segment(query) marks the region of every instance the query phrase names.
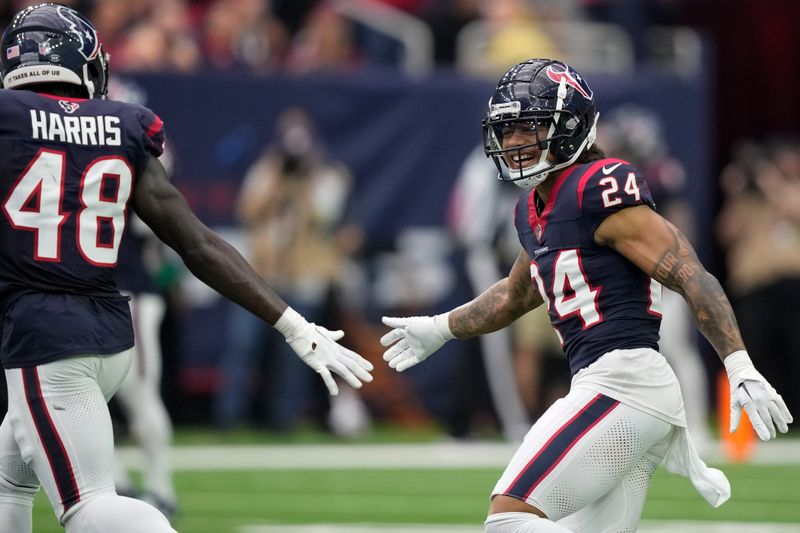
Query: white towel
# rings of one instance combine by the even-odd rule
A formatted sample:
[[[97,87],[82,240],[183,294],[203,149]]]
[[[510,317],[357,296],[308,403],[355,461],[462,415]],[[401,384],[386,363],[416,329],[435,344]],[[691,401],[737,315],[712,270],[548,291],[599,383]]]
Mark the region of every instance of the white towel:
[[[666,469],[671,473],[675,473],[689,478],[694,487],[711,506],[718,507],[724,503],[730,498],[731,492],[730,483],[724,473],[720,470],[708,467],[700,457],[694,445],[686,428],[676,427],[670,446],[664,462]]]

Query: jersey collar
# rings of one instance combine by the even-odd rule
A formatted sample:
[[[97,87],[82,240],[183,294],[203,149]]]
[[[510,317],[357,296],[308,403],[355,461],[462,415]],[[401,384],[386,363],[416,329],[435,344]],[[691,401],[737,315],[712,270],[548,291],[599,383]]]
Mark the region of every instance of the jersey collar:
[[[541,242],[546,226],[548,217],[554,206],[561,187],[566,180],[576,169],[578,165],[574,165],[559,174],[556,179],[557,180],[551,191],[541,215],[538,214],[536,207],[536,198],[538,195],[535,188],[530,192],[528,199],[528,216],[530,226],[533,230],[537,240]]]

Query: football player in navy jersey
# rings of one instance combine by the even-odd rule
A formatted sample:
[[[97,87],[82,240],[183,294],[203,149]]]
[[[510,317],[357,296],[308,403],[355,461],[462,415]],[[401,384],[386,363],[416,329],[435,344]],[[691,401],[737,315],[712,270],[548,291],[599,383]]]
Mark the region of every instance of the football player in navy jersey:
[[[332,371],[356,388],[370,379],[371,364],[335,342],[343,335],[308,322],[275,294],[235,250],[196,218],[157,160],[163,149],[164,133],[161,119],[145,107],[103,99],[107,86],[107,61],[94,26],[77,11],[55,4],[39,4],[18,12],[3,35],[0,50],[0,71],[4,88],[0,93],[0,305],[0,357],[8,384],[9,410],[0,427],[0,533],[31,533],[33,496],[43,487],[57,516],[68,532],[93,533],[174,532],[164,515],[142,501],[118,496],[114,490],[112,425],[106,403],[118,388],[131,364],[133,337],[128,301],[116,288],[116,263],[130,208],[165,242],[176,250],[195,276],[277,328],[302,360],[319,373],[333,395],[338,391]]]
[[[384,324],[394,328],[381,339],[389,365],[400,372],[420,362],[450,339],[472,337],[501,329],[531,309],[544,304],[565,351],[573,378],[569,394],[556,402],[535,423],[494,488],[485,529],[491,533],[609,532],[636,531],[652,472],[664,460],[668,470],[688,476],[701,495],[714,507],[729,499],[730,486],[722,472],[708,468],[698,456],[687,430],[683,403],[676,376],[658,350],[661,286],[680,292],[691,308],[698,326],[725,364],[731,387],[731,432],[736,430],[743,407],[762,441],[787,431],[792,418],[782,398],[751,364],[728,300],[717,280],[703,268],[689,242],[671,223],[657,214],[644,178],[636,168],[621,159],[607,158],[594,143],[598,116],[592,91],[577,71],[559,61],[536,59],[516,64],[499,80],[483,123],[485,153],[495,161],[501,178],[525,188],[513,213],[522,249],[509,275],[470,302],[441,315],[403,318],[384,317]]]

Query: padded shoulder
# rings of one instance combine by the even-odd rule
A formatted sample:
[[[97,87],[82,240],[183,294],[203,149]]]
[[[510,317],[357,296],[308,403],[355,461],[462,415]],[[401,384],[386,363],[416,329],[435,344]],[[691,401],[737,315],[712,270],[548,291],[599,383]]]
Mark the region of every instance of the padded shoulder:
[[[584,217],[589,219],[593,232],[605,218],[622,209],[637,205],[647,205],[655,210],[655,205],[645,179],[638,169],[626,161],[619,159],[605,159],[589,164],[580,177],[577,188],[578,202],[578,207]]]
[[[139,124],[142,129],[142,140],[144,147],[152,153],[155,157],[159,157],[163,153],[164,149],[165,137],[164,124],[160,117],[148,108],[141,106],[137,106],[137,115]]]

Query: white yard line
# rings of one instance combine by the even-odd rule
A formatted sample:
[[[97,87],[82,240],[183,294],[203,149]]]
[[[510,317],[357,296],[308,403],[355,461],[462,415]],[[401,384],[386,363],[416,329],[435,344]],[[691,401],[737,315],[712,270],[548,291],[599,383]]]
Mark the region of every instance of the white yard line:
[[[480,526],[450,526],[429,524],[387,525],[324,524],[311,525],[250,525],[238,529],[238,533],[424,533],[482,533],[484,529]],[[692,521],[645,521],[640,526],[637,533],[673,533],[677,531],[683,531],[691,533],[800,533],[800,525],[767,523],[747,523]]]
[[[171,457],[172,465],[177,470],[292,469],[383,469],[430,468],[437,469],[460,468],[504,468],[517,446],[511,444],[487,442],[469,443],[447,442],[443,443],[402,444],[344,444],[250,445],[180,446],[172,448]],[[758,443],[752,464],[800,464],[800,440],[787,438],[765,443]],[[121,447],[122,461],[130,468],[140,468],[141,457],[138,451],[129,447]],[[717,448],[702,454],[706,462],[714,464],[726,462],[721,450]]]

